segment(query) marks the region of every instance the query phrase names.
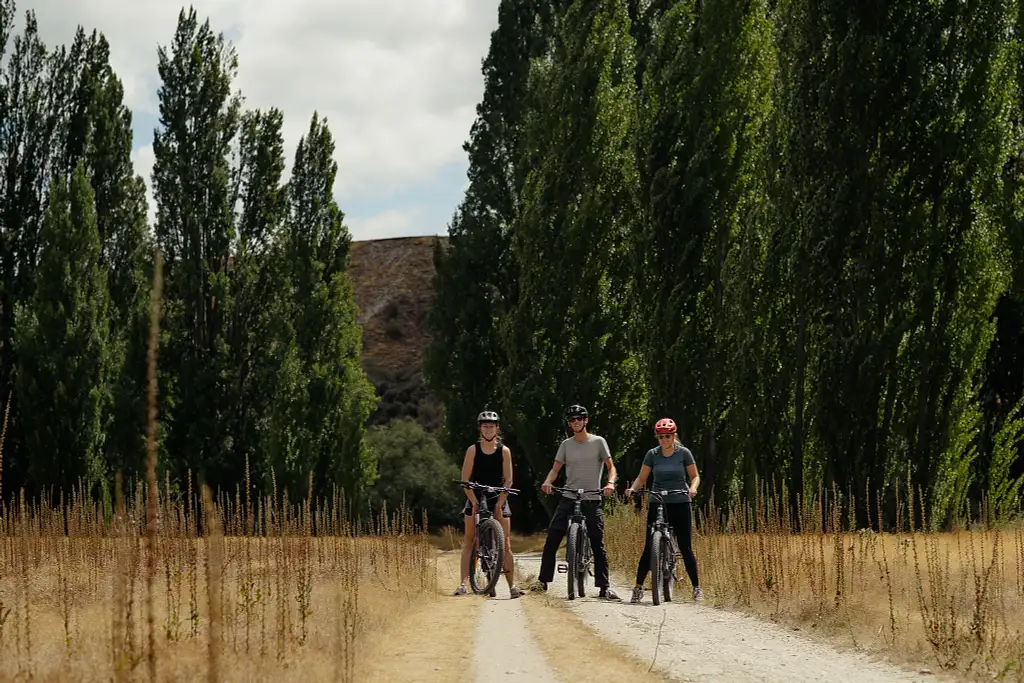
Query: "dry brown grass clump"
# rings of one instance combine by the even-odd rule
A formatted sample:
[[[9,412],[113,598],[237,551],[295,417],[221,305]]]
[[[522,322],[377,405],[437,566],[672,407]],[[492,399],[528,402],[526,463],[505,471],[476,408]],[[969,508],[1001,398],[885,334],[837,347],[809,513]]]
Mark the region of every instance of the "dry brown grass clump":
[[[437,597],[436,552],[423,529],[400,511],[391,516],[384,511],[365,527],[344,518],[341,497],[318,504],[274,504],[270,497],[253,506],[223,498],[162,496],[155,502],[159,523],[148,551],[144,487],[110,513],[78,492],[51,508],[25,503],[0,509],[0,680],[149,680],[152,667],[158,680],[364,680],[374,665],[363,658],[364,644],[400,626],[403,618]]]
[[[794,516],[783,496],[760,495],[751,506],[738,505],[719,519],[701,518],[693,533],[702,589],[709,604],[740,609],[827,636],[831,641],[882,652],[897,661],[924,662],[970,676],[1024,681],[1024,527],[1016,524],[943,533],[921,531],[928,526],[911,513],[898,522],[895,533],[843,527],[844,509],[815,500]],[[606,520],[606,542],[612,567],[631,581],[644,544],[646,508],[638,515],[632,505],[618,505]],[[799,528],[816,530],[799,532],[789,521],[799,519]],[[682,589],[690,583],[682,570]]]

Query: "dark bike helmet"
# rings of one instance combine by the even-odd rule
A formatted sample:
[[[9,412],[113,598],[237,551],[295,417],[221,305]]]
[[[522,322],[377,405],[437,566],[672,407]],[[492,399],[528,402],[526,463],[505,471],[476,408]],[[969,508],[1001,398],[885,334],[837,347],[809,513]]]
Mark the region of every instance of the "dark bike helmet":
[[[485,410],[478,414],[477,420],[478,424],[485,423],[498,423],[500,422],[498,414],[493,411]]]
[[[572,404],[565,411],[565,416],[567,420],[576,417],[588,418],[588,411],[584,406],[577,404]]]

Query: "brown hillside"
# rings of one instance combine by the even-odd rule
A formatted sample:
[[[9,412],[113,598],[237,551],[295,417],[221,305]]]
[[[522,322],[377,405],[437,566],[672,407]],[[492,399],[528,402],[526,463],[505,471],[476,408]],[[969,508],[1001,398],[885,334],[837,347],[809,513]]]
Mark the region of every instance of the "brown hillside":
[[[371,418],[371,423],[381,423],[406,415],[416,418],[429,429],[439,428],[441,416],[439,403],[422,386],[421,361],[430,336],[425,329],[426,316],[433,301],[433,244],[438,239],[447,246],[447,237],[424,236],[353,242],[349,274],[353,282],[355,299],[359,309],[359,321],[363,328],[363,367],[382,399],[376,415]]]

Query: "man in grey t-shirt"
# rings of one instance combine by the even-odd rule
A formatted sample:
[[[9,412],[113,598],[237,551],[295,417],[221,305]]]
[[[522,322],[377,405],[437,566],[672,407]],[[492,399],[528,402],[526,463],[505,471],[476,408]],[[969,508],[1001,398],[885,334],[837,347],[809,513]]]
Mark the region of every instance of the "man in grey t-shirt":
[[[541,486],[542,491],[549,494],[553,492],[551,487],[560,469],[564,466],[566,471],[565,488],[574,489],[601,490],[604,496],[613,495],[617,472],[606,441],[603,437],[587,433],[588,414],[585,406],[573,405],[566,410],[566,418],[574,436],[563,441],[558,449],[552,469]],[[603,542],[604,523],[601,507],[601,494],[585,494],[582,506],[595,564],[595,586],[599,588],[599,598],[611,600],[621,599],[610,589],[607,557]],[[537,587],[541,590],[547,590],[547,584],[553,580],[556,552],[567,531],[574,506],[574,498],[564,493],[552,517],[543,551]],[[608,482],[602,487],[600,482],[602,470],[608,468]]]

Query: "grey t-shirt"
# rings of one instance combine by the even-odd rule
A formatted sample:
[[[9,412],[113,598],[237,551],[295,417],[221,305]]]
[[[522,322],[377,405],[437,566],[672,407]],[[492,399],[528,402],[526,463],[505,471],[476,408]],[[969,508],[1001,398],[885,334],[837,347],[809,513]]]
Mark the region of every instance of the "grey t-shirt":
[[[652,468],[652,480],[648,485],[651,491],[682,489],[688,488],[686,466],[696,462],[690,450],[676,443],[673,454],[669,456],[664,456],[661,451],[661,446],[656,446],[647,452],[642,463]],[[665,496],[664,503],[690,502],[688,493]]]
[[[594,490],[602,488],[601,475],[605,460],[611,457],[607,443],[603,437],[588,433],[587,441],[579,442],[573,437],[566,439],[560,444],[555,460],[563,464],[566,474],[565,488]],[[601,500],[601,494],[585,494],[583,498],[587,500]],[[564,497],[569,498],[573,497],[563,493]]]

